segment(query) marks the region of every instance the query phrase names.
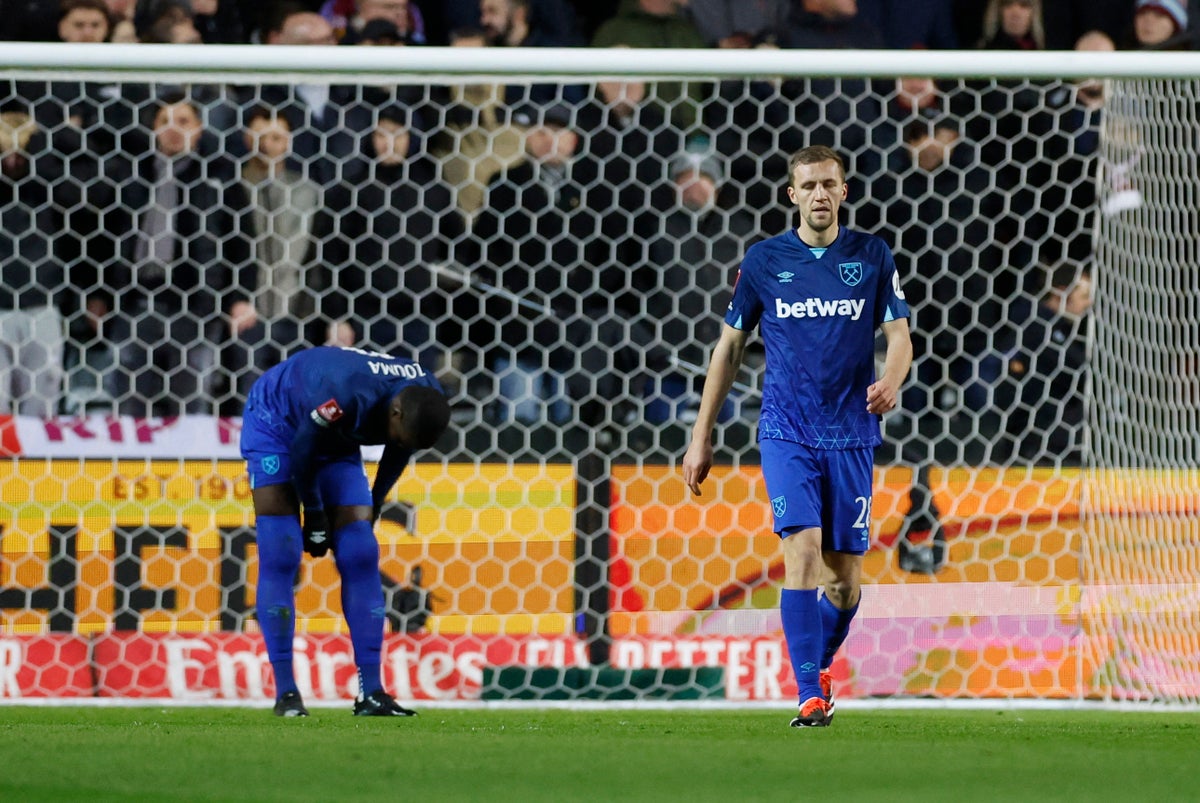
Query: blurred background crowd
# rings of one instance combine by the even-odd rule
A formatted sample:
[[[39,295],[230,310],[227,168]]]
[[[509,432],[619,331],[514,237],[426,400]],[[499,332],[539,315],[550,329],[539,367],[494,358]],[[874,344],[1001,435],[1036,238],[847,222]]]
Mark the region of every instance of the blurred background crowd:
[[[1111,192],[1095,191],[1104,85],[1097,81],[940,81],[916,76],[884,80],[811,79],[362,86],[329,84],[232,85],[17,79],[0,86],[0,411],[32,415],[238,413],[250,382],[293,348],[334,343],[413,354],[437,369],[465,416],[534,424],[620,425],[633,420],[685,420],[743,249],[792,223],[782,190],[788,153],[812,142],[828,142],[845,155],[850,173],[849,223],[881,235],[893,246],[913,309],[917,364],[891,431],[900,441],[931,432],[975,439],[974,459],[1070,460],[1079,453],[1094,215],[1120,213],[1141,203],[1131,177],[1138,150],[1104,170]],[[0,4],[0,39],[15,41],[400,47],[878,48],[1040,50],[1192,49],[1187,0],[389,0],[254,3],[243,0],[6,0]]]

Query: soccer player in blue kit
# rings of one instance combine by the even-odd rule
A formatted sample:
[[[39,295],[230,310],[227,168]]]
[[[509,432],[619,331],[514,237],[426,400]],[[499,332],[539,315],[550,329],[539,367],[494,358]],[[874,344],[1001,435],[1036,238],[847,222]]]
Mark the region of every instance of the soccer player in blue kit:
[[[682,465],[685,483],[696,496],[713,463],[711,434],[718,413],[732,385],[752,330],[759,326],[767,357],[758,434],[762,471],[784,557],[785,577],[780,603],[783,631],[799,692],[799,710],[792,727],[828,726],[834,713],[830,665],[858,609],[863,556],[870,544],[873,452],[881,441],[878,415],[893,409],[912,360],[907,307],[889,247],[879,238],[838,225],[838,211],[847,194],[844,164],[836,152],[826,146],[811,146],[794,153],[789,162],[788,198],[799,207],[799,227],[750,247],[744,256],[721,334],[712,352],[700,408]],[[874,346],[877,328],[883,332],[887,345],[882,375],[875,377]],[[827,572],[823,597],[816,590]]]
[[[256,521],[259,568],[255,607],[276,682],[276,716],[309,716],[294,677],[295,596],[293,583],[304,551],[318,558],[331,548],[340,578],[342,608],[349,627],[360,688],[353,710],[357,716],[410,716],[416,713],[399,705],[383,688],[380,667],[385,614],[378,545],[372,528],[385,499],[416,450],[431,447],[446,429],[451,410],[437,380],[412,360],[353,348],[320,347],[302,351],[265,372],[251,387],[244,410],[240,452],[247,462]],[[362,445],[384,445],[373,487],[369,486],[361,456]]]

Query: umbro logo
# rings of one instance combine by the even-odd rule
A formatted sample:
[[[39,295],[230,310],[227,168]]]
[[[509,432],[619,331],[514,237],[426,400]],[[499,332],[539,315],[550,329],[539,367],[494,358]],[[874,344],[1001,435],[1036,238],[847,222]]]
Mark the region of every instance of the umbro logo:
[[[795,274],[789,271],[785,271],[777,275],[777,278],[781,284],[786,284],[790,283],[795,278]]]

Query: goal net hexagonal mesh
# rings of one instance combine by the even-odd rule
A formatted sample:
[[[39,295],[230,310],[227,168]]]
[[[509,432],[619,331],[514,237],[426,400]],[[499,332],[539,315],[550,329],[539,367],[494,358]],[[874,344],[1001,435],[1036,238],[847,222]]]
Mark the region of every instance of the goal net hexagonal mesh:
[[[452,431],[401,480],[378,528],[388,609],[387,682],[401,697],[785,698],[794,693],[776,609],[782,565],[756,463],[754,424],[763,360],[753,352],[717,427],[718,465],[701,500],[689,498],[678,471],[706,361],[742,251],[793,223],[782,189],[789,152],[818,141],[840,150],[851,173],[845,223],[878,233],[891,243],[912,307],[917,360],[877,457],[873,547],[866,557],[864,607],[834,668],[842,698],[907,696],[1198,701],[1197,356],[1194,81],[1090,83],[1026,79],[745,77],[741,72],[684,82],[597,76],[400,74],[404,83],[323,76],[307,65],[286,76],[252,71],[139,76],[9,69],[2,93],[4,279],[0,511],[0,696],[144,696],[255,699],[271,691],[253,612],[256,559],[246,480],[236,451],[240,404],[252,379],[292,350],[328,342],[413,355],[438,373],[455,405]],[[297,664],[306,698],[337,699],[354,690],[331,560],[306,561],[298,581]]]

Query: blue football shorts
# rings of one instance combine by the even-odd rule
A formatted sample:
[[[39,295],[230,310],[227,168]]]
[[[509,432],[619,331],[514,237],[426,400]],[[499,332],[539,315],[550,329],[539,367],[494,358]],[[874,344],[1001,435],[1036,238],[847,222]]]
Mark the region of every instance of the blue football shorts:
[[[282,420],[251,400],[245,406],[240,442],[241,454],[246,461],[251,489],[292,482],[291,444],[293,435],[291,429]],[[359,448],[355,448],[331,453],[319,453],[315,456],[317,489],[325,509],[340,506],[370,506],[374,503]]]
[[[873,486],[873,447],[849,449],[819,449],[784,440],[764,439],[759,442],[762,470],[774,519],[774,531],[778,534],[817,527],[822,530],[822,550],[864,554],[870,547],[871,509]]]

